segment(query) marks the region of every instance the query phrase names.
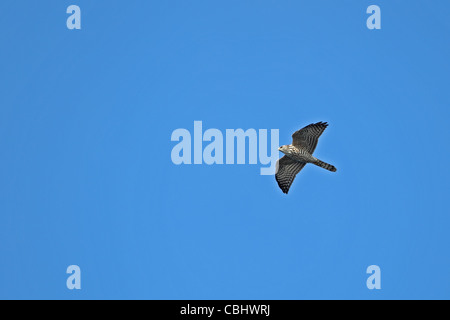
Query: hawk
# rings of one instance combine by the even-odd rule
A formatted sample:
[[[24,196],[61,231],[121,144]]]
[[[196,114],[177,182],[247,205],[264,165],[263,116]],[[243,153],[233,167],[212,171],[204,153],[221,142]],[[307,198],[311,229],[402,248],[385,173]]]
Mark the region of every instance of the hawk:
[[[297,131],[292,135],[293,141],[291,145],[284,145],[278,148],[278,150],[285,154],[284,156],[277,161],[277,167],[275,177],[278,184],[282,191],[287,194],[296,176],[308,162],[330,171],[337,172],[335,167],[316,158],[312,155],[317,145],[319,138],[328,125],[326,122],[319,122],[317,123],[311,124]]]

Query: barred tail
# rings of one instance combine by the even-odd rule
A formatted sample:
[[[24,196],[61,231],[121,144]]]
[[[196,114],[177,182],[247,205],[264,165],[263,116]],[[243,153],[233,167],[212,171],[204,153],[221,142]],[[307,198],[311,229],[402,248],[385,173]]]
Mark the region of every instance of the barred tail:
[[[314,163],[316,165],[332,172],[336,172],[337,170],[333,165],[329,164],[317,159]]]

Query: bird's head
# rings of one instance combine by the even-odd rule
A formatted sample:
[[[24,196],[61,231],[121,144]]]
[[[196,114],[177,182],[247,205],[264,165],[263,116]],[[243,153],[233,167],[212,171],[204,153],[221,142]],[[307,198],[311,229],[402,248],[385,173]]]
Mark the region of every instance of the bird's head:
[[[289,153],[289,149],[287,145],[282,145],[284,146],[281,146],[277,149],[280,151],[284,153],[285,154]]]

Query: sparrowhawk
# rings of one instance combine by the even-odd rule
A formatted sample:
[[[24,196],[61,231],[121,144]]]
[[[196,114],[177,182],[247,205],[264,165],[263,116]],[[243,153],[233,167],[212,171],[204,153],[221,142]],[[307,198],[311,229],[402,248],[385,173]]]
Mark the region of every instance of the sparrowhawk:
[[[312,155],[316,147],[319,138],[328,125],[326,122],[320,122],[313,124],[311,124],[297,131],[292,135],[293,141],[291,145],[284,145],[277,149],[285,154],[285,155],[277,161],[276,173],[275,175],[277,183],[283,192],[287,194],[294,179],[307,163],[311,163],[333,172],[337,171],[335,167],[316,158]]]

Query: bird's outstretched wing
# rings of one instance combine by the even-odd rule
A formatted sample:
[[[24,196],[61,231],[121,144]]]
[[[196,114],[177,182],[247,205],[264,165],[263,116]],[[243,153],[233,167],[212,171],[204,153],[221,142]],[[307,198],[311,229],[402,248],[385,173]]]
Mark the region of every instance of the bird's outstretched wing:
[[[287,194],[297,174],[302,170],[306,163],[302,162],[297,162],[293,160],[287,156],[284,156],[277,161],[276,172],[275,177],[278,184],[282,191]]]
[[[328,125],[326,122],[319,122],[314,124],[311,124],[297,131],[292,135],[293,141],[293,145],[298,148],[302,148],[311,154],[313,153],[317,145],[318,140],[321,135]]]

